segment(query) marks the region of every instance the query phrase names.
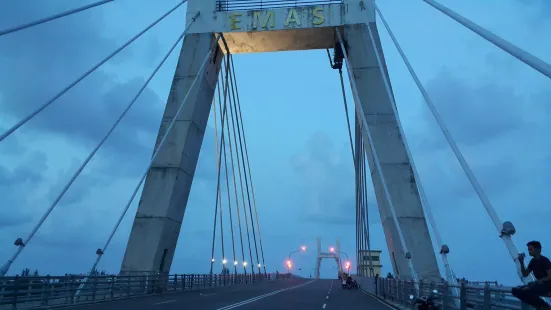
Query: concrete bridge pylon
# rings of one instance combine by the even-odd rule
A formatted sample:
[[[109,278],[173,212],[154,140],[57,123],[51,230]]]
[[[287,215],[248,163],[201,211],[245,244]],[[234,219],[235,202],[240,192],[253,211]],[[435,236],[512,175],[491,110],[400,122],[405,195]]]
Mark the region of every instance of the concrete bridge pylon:
[[[411,165],[400,129],[400,123],[393,109],[393,105],[384,85],[389,79],[383,52],[376,25],[375,10],[371,1],[359,0],[346,0],[308,5],[298,5],[294,7],[247,8],[240,5],[238,9],[231,9],[235,1],[199,0],[188,0],[185,26],[190,28],[184,39],[158,135],[157,145],[173,119],[177,121],[147,175],[122,264],[121,274],[169,273],[186,208],[223,58],[227,53],[235,54],[297,50],[334,49],[340,45],[338,37],[343,36],[348,63],[346,67],[359,91],[354,103],[361,108],[365,122],[362,132],[368,129],[373,133],[373,144],[356,142],[355,148],[366,151],[369,172],[372,176],[378,208],[394,270],[403,279],[412,279],[408,254],[419,278],[430,280],[441,279],[436,258]],[[319,264],[322,258],[334,258],[342,269],[339,256],[321,251],[321,240],[318,239],[318,258],[315,275],[319,278]],[[207,62],[198,86],[191,90],[192,82],[199,73],[200,65],[207,56],[211,58]],[[374,150],[382,161],[380,172],[374,165]],[[186,107],[178,114],[176,109],[187,95]],[[405,237],[405,247],[395,240],[400,240],[398,227]],[[392,184],[388,193],[384,191],[383,183]],[[222,34],[225,40],[215,41],[217,34]],[[377,59],[376,50],[381,56],[381,66]],[[369,30],[374,33],[373,38],[368,35]]]

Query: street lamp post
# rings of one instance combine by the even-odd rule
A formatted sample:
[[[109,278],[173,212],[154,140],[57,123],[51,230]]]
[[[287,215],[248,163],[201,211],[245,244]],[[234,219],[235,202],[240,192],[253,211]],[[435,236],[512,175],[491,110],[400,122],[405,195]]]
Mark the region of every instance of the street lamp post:
[[[305,252],[306,250],[306,246],[301,246],[299,249],[292,251],[289,253],[287,262],[288,274],[290,277],[290,269],[292,264],[291,261],[291,256],[293,253],[300,252]]]
[[[348,257],[347,253],[340,251],[333,251],[339,253],[340,254],[344,254],[347,258],[348,259],[349,259],[349,255]]]

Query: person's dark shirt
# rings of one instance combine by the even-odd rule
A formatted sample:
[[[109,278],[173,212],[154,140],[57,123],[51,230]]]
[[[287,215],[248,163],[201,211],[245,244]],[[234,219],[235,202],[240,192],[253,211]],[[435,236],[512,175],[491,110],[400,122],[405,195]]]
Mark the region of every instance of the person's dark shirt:
[[[548,258],[544,256],[540,256],[540,259],[532,258],[527,268],[533,272],[534,276],[537,280],[541,279],[547,276],[547,271],[551,269],[551,262]]]

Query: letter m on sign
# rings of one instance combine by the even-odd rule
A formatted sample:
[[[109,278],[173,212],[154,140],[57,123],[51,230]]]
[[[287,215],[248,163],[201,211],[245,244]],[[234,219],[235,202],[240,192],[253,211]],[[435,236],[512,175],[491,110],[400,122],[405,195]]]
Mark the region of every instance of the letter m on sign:
[[[252,28],[255,29],[262,28],[260,29],[265,29],[268,27],[268,23],[270,28],[274,28],[275,26],[275,15],[274,11],[255,11],[253,14],[253,23]]]

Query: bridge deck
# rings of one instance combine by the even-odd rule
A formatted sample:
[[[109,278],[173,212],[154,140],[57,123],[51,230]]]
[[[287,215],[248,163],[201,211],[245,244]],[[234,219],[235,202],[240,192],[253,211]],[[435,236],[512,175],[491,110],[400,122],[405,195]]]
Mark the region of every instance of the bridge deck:
[[[314,309],[345,309],[353,310],[368,308],[372,310],[389,310],[388,306],[358,290],[343,290],[340,286],[338,280],[320,280],[291,279],[287,280],[266,282],[253,286],[229,287],[210,290],[146,297],[124,300],[88,305],[79,306],[78,310],[112,310],[125,309],[144,310],[149,309],[168,310],[185,309],[192,310],[197,309],[226,310],[238,308],[243,310],[252,309],[274,310],[279,309],[299,309],[303,310]]]

